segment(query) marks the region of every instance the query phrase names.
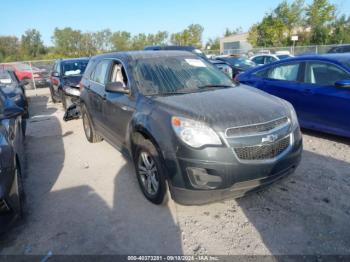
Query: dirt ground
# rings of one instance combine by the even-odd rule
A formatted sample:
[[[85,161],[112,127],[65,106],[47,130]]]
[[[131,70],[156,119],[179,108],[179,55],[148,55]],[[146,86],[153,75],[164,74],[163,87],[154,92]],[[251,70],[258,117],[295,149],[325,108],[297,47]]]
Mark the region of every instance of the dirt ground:
[[[180,206],[171,201],[166,207],[154,206],[145,199],[139,189],[132,165],[116,150],[107,143],[89,144],[84,135],[81,120],[62,122],[63,110],[61,105],[51,104],[48,89],[27,92],[31,99],[31,117],[29,121],[26,142],[26,151],[27,157],[24,184],[26,195],[25,219],[16,227],[0,239],[0,254],[168,254],[209,254],[214,255],[225,254],[246,255],[274,254],[350,254],[350,140],[309,131],[304,133],[304,150],[302,163],[294,174],[263,191],[237,200],[229,200],[202,206]]]

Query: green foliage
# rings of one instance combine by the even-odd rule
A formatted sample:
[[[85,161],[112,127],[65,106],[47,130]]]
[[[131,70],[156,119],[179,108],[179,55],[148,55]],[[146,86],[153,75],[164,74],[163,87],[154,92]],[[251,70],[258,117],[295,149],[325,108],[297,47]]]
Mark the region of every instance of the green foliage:
[[[171,43],[175,45],[191,45],[201,49],[202,45],[202,36],[204,29],[201,25],[197,24],[192,24],[189,26],[184,30],[180,32],[172,34],[170,38]]]
[[[212,39],[210,38],[206,44],[206,48],[205,46],[206,50],[209,46],[210,48],[210,50],[219,50],[220,48],[220,38],[219,37]]]
[[[226,28],[224,35],[225,37],[233,35],[242,33],[243,31],[244,30],[240,27],[238,27],[234,29],[232,30],[231,30],[228,28]]]
[[[11,59],[17,60],[15,59],[19,58],[19,41],[17,37],[13,36],[0,36],[0,62],[5,62],[13,60]]]
[[[21,40],[20,47],[20,51],[24,60],[32,58],[37,58],[41,56],[41,55],[45,53],[45,48],[41,39],[41,35],[39,31],[35,29],[29,29],[22,35]]]
[[[314,0],[309,4],[306,7],[303,0],[295,0],[291,3],[284,0],[271,12],[265,15],[261,22],[254,25],[250,28],[248,41],[254,46],[279,46],[291,44],[291,36],[296,33],[299,37],[298,45],[317,44],[332,44],[349,42],[349,20],[345,17],[336,18],[336,6],[327,0]]]

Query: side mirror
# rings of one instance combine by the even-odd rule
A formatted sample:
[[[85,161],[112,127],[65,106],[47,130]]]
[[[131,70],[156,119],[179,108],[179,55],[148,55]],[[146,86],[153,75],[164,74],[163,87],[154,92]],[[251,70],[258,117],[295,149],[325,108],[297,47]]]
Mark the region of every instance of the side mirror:
[[[23,114],[24,112],[25,111],[21,108],[16,106],[12,106],[10,107],[5,107],[5,108],[1,115],[0,113],[0,118],[3,119],[10,119],[15,118]]]
[[[129,89],[125,88],[122,82],[111,82],[106,84],[106,88],[105,88],[107,92],[111,92],[120,93],[129,94]]]
[[[58,72],[53,72],[52,71],[51,76],[55,77],[59,77],[59,76]]]
[[[340,81],[335,82],[335,87],[339,88],[343,88],[350,89],[350,80],[338,80]]]

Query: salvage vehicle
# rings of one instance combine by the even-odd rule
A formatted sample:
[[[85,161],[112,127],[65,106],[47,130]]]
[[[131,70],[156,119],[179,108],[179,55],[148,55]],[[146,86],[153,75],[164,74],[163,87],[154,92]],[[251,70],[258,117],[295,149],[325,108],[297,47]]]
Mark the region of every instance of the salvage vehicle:
[[[259,189],[295,171],[301,158],[302,146],[302,139],[296,114],[291,104],[283,100],[247,86],[237,85],[213,65],[188,52],[176,51],[139,51],[99,55],[91,58],[81,82],[81,106],[83,126],[87,140],[92,143],[105,140],[129,156],[134,162],[137,178],[142,192],[149,201],[158,204],[166,202],[168,188],[173,199],[180,204],[202,204],[223,199],[242,196],[249,192]]]
[[[328,54],[326,55],[311,55],[292,58],[285,61],[280,61],[258,68],[253,69],[239,75],[238,79],[241,83],[249,85],[289,101],[293,105],[296,110],[301,126],[305,128],[338,135],[343,136],[350,137],[350,119],[349,115],[350,109],[350,54]]]
[[[248,59],[243,57],[233,56],[219,56],[221,57],[216,57],[217,60],[222,61],[226,63],[231,67],[232,71],[232,79],[236,79],[237,76],[241,73],[256,66],[256,64],[252,61]]]
[[[26,83],[26,88],[29,89],[33,89],[34,87],[33,80],[34,78],[35,86],[38,87],[47,87],[49,83],[48,78],[48,72],[44,69],[40,69],[29,65],[29,64],[21,62],[15,62],[17,63],[0,64],[0,69],[5,70],[13,71],[18,79],[20,81],[21,81],[25,80],[27,84]]]
[[[62,102],[64,109],[66,109],[72,104],[79,100],[80,91],[79,90],[79,83],[81,79],[89,60],[88,58],[76,58],[72,59],[63,59],[57,60],[54,64],[51,74],[50,79],[50,88],[51,98],[54,103]]]
[[[0,233],[5,232],[14,221],[22,215],[22,193],[21,178],[24,156],[22,126],[21,128],[22,121],[23,109],[15,105],[11,99],[7,98],[5,94],[0,89],[0,162],[1,166],[0,183]]]
[[[277,61],[286,59],[294,57],[292,55],[281,52],[279,55],[279,53],[273,54],[262,54],[256,55],[250,58],[251,61],[258,65],[262,65],[271,63]]]
[[[214,59],[210,59],[200,50],[192,46],[183,46],[173,45],[165,46],[161,46],[155,45],[157,46],[148,46],[143,50],[152,51],[185,51],[190,52],[202,59],[213,64],[214,65],[220,70],[223,72],[231,78],[232,78],[232,71],[230,67],[226,62],[222,61],[218,61]]]
[[[13,71],[7,70],[1,70],[0,68],[0,85],[2,89],[6,96],[12,100],[16,105],[24,110],[24,114],[23,117],[28,119],[29,115],[28,102],[25,91],[25,85],[27,84],[26,80],[20,81],[19,80]]]

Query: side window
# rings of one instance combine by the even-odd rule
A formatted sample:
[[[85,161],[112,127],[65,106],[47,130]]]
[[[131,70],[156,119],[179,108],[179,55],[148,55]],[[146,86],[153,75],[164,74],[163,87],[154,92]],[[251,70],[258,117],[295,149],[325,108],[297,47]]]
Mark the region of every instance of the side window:
[[[91,79],[92,80],[96,82],[101,84],[105,84],[107,80],[107,75],[110,62],[110,61],[105,60],[100,62],[96,65],[96,66],[94,71],[92,72]]]
[[[60,64],[61,63],[57,61],[54,65],[53,70],[53,72],[57,72],[60,76],[61,71]]]
[[[267,63],[271,63],[277,60],[273,57],[269,56],[265,56],[265,65]]]
[[[251,60],[257,64],[264,64],[264,56],[258,56],[260,57],[256,57]]]
[[[282,80],[289,81],[298,81],[298,75],[300,64],[301,63],[295,63],[291,64],[285,64],[277,66],[269,70],[267,76],[270,79]]]
[[[313,84],[323,86],[330,86],[334,85],[336,81],[341,80],[345,80],[350,79],[350,75],[348,73],[341,69],[336,66],[329,63],[321,62],[307,62],[306,65],[305,79],[305,83]]]
[[[127,87],[128,83],[126,72],[123,66],[120,62],[116,61],[112,64],[111,73],[109,77],[108,82],[118,82],[122,83],[124,87]]]

